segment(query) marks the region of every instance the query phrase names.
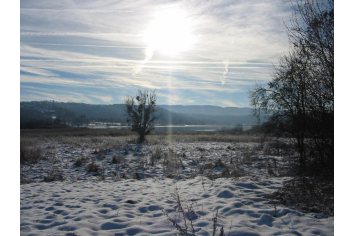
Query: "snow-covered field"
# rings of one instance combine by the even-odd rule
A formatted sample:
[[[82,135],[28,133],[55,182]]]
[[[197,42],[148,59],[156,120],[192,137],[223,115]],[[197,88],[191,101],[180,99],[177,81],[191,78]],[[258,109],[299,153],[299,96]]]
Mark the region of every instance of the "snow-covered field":
[[[294,155],[282,149],[279,155],[266,143],[252,141],[240,142],[153,142],[141,146],[108,138],[108,144],[103,143],[100,137],[95,137],[88,142],[84,139],[75,142],[71,139],[40,139],[35,142],[41,146],[45,159],[35,164],[21,165],[21,235],[176,235],[179,227],[197,235],[213,235],[214,225],[216,226],[216,235],[220,235],[222,225],[226,235],[334,235],[334,217],[328,217],[322,213],[308,213],[285,205],[275,204],[266,196],[281,188],[284,182],[292,178],[287,173],[291,167],[289,159]],[[217,213],[217,223],[213,220]],[[185,224],[183,214],[187,217]]]

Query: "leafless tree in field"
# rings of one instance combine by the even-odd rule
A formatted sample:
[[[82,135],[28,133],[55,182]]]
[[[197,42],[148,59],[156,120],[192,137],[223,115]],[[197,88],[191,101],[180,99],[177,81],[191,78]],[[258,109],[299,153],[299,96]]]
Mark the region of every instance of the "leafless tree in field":
[[[127,122],[131,124],[131,130],[138,133],[139,137],[139,142],[145,141],[145,136],[149,134],[154,128],[155,122],[162,116],[156,103],[157,99],[155,91],[144,90],[144,91],[139,90],[137,95],[128,97],[125,98],[126,109],[124,114],[127,118]]]
[[[291,47],[291,51],[281,57],[279,65],[274,68],[271,81],[267,87],[257,85],[255,89],[250,92],[250,101],[255,110],[255,115],[259,116],[262,111],[269,114],[270,122],[274,123],[283,124],[288,134],[296,140],[299,156],[300,173],[304,172],[308,165],[315,167],[322,171],[327,170],[333,174],[334,152],[334,4],[333,0],[296,0],[292,7],[294,13],[287,25],[287,30]],[[307,151],[306,146],[312,146],[314,151]]]

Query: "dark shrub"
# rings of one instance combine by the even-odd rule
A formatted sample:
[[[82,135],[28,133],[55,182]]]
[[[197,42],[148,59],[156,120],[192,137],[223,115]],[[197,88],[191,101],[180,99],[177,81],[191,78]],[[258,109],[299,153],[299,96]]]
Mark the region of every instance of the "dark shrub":
[[[45,176],[43,181],[45,182],[62,181],[65,179],[62,171],[57,168],[53,168],[48,172],[47,176]]]
[[[87,161],[86,158],[82,157],[79,158],[78,157],[73,165],[79,167],[80,167],[84,164],[83,163]]]
[[[31,164],[36,163],[40,160],[43,159],[43,154],[42,150],[39,146],[34,143],[26,142],[20,142],[20,163],[23,164]]]
[[[122,163],[122,162],[124,158],[122,155],[118,154],[114,154],[112,157],[112,162],[111,160],[112,164],[118,164]]]
[[[95,159],[91,159],[93,160],[87,165],[87,168],[88,172],[100,172],[101,169],[100,168],[99,163],[98,165],[95,161]]]

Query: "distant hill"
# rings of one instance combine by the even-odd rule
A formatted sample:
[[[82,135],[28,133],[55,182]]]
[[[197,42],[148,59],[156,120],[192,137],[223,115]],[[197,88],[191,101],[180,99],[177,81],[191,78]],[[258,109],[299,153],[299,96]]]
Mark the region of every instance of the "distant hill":
[[[48,127],[52,123],[70,125],[80,124],[97,121],[98,122],[115,122],[125,124],[127,119],[124,116],[125,104],[103,105],[98,105],[79,103],[69,103],[49,101],[35,101],[31,102],[20,102],[20,113],[21,127],[26,128],[30,124],[37,127],[40,122],[45,121],[44,127]],[[156,123],[163,125],[173,124],[171,125],[197,125],[220,124],[257,124],[257,119],[251,116],[251,108],[241,108],[229,107],[225,108],[217,106],[201,105],[194,106],[172,105],[159,105],[163,117]]]
[[[223,107],[210,105],[160,105],[160,107],[166,110],[175,114],[180,114],[190,119],[199,120],[200,124],[257,124],[258,120],[252,116],[252,108]]]
[[[247,116],[251,115],[252,109],[250,108],[227,107],[226,108],[218,106],[208,105],[161,105],[159,106],[167,110],[175,113],[194,114],[208,115],[217,116]]]

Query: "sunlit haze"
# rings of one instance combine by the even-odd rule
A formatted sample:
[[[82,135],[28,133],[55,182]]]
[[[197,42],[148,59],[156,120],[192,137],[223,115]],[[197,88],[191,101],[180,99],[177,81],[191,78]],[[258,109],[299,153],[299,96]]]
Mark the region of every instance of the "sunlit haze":
[[[157,50],[166,55],[171,56],[175,56],[180,52],[189,50],[192,46],[196,39],[192,31],[193,24],[192,20],[190,20],[185,12],[178,8],[170,8],[168,9],[164,9],[155,13],[154,18],[149,24],[144,34],[145,41],[148,45],[153,51]]]

